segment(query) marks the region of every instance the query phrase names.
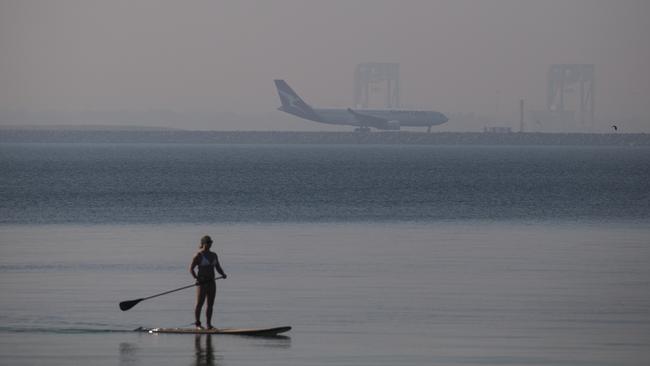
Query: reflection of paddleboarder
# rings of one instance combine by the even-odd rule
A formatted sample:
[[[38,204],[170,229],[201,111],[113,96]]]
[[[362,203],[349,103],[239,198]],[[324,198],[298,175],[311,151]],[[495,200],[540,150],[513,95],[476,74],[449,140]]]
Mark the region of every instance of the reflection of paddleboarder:
[[[205,340],[205,349],[201,343],[202,335],[195,335],[195,347],[196,365],[207,365],[205,366],[219,365],[213,361],[215,361],[215,357],[213,347],[211,336],[210,334],[207,334]]]
[[[197,282],[197,299],[195,309],[195,324],[197,328],[202,328],[200,320],[200,315],[203,304],[207,298],[206,318],[208,330],[213,328],[211,321],[212,319],[213,307],[216,293],[215,270],[225,279],[227,276],[220,265],[217,254],[209,250],[213,242],[210,236],[201,237],[200,250],[194,257],[190,266],[190,272]],[[198,267],[198,273],[196,270]]]

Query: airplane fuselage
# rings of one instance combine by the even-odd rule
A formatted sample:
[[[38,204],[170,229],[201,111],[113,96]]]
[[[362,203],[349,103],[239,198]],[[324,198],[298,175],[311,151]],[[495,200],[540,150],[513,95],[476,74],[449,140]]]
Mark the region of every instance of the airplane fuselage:
[[[417,110],[379,109],[362,109],[354,110],[350,108],[345,109],[323,108],[313,108],[302,100],[288,85],[284,80],[275,80],[276,87],[282,104],[278,109],[284,112],[309,120],[328,124],[357,126],[357,130],[364,131],[374,128],[381,130],[399,130],[401,126],[412,127],[429,127],[442,124],[448,121],[447,117],[443,114],[435,111]]]
[[[441,113],[434,111],[412,110],[376,109],[357,109],[355,112],[391,121],[399,122],[399,126],[412,127],[426,127],[438,125],[447,122],[447,117]],[[317,115],[321,117],[317,122],[341,125],[366,126],[346,109],[320,108],[313,108]]]

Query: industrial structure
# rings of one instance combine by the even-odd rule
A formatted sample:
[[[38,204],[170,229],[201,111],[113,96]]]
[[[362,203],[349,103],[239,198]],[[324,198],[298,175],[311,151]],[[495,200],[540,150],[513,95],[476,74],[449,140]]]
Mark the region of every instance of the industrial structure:
[[[400,104],[399,93],[399,63],[385,63],[372,62],[358,64],[355,69],[354,102],[357,108],[370,108],[371,94],[384,91],[385,103],[382,107],[389,108],[399,108]]]
[[[567,93],[575,92],[574,86],[578,86],[578,111],[577,120],[581,126],[589,125],[593,128],[594,118],[594,93],[595,89],[594,64],[555,64],[550,67],[548,75],[547,102],[547,110],[561,112],[565,111],[566,105]]]
[[[542,111],[535,111],[531,113],[532,117],[536,124],[535,129],[546,131],[577,131],[594,130],[595,116],[594,94],[595,90],[595,73],[593,64],[554,64],[549,67],[547,78],[547,88],[546,109]]]

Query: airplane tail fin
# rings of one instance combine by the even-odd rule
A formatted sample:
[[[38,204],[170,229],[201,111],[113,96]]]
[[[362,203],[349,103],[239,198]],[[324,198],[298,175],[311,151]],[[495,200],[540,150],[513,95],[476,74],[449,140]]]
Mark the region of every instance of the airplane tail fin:
[[[274,80],[282,105],[278,109],[287,113],[315,121],[320,121],[320,118],[314,110],[298,96],[288,84],[283,80]]]

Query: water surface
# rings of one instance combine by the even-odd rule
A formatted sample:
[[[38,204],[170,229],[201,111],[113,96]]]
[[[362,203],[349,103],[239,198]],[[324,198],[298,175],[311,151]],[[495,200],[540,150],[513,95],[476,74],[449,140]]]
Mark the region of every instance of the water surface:
[[[650,357],[650,211],[648,187],[648,150],[619,148],[419,147],[165,145],[0,144],[0,364],[211,365],[645,365]],[[144,301],[125,313],[117,308],[120,301],[141,298],[192,283],[187,267],[203,234],[211,234],[229,279],[218,282],[215,324],[226,327],[294,326],[288,338],[255,338],[224,336],[152,335],[133,332],[136,327],[170,327],[191,325],[194,295],[191,289]]]

